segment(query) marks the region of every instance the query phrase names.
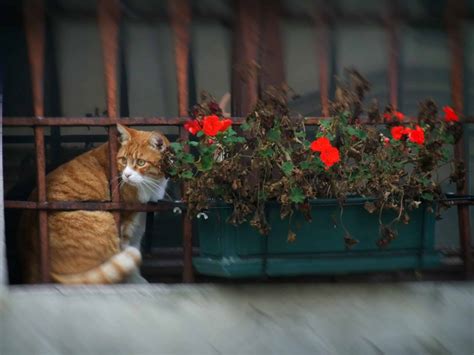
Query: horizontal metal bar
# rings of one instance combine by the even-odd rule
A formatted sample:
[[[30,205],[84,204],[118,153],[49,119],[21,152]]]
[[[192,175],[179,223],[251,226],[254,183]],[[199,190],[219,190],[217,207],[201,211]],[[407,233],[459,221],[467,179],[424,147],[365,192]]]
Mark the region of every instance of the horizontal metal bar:
[[[108,136],[104,134],[105,135],[91,135],[86,134],[82,135],[63,135],[59,137],[59,143],[82,143],[105,142],[108,140]],[[11,135],[4,132],[3,139],[3,144],[29,144],[34,143],[34,137],[26,135]],[[45,144],[52,144],[55,142],[55,138],[51,136],[45,135]]]
[[[189,117],[174,117],[170,118],[160,117],[135,117],[117,118],[116,122],[104,117],[3,117],[3,126],[25,126],[29,127],[36,126],[111,126],[117,123],[129,126],[144,125],[169,126],[175,126],[182,125],[190,119]],[[322,120],[330,119],[333,117],[305,117],[305,122],[308,126],[317,124]],[[244,117],[231,117],[234,125],[239,125],[244,121]],[[474,116],[463,117],[461,123],[474,123]],[[405,121],[416,121],[417,117],[409,117]],[[366,123],[366,117],[361,117],[361,122]]]
[[[64,211],[77,210],[93,210],[122,211],[165,211],[173,209],[177,207],[182,210],[186,210],[186,205],[181,202],[173,202],[163,201],[156,203],[142,204],[138,203],[112,202],[91,202],[69,201],[57,201],[45,202],[25,201],[7,200],[3,202],[6,209],[26,209],[49,210],[60,210]]]
[[[129,211],[166,211],[177,207],[184,211],[186,208],[186,203],[181,201],[162,201],[155,203],[151,203],[145,204],[120,202],[116,203],[112,202],[93,202],[71,201],[59,201],[43,202],[29,201],[5,200],[4,205],[6,209],[27,209],[50,210],[105,210],[114,211],[118,210]],[[442,203],[450,205],[474,205],[474,197],[469,195],[464,196],[458,196],[454,198],[447,198],[440,201]],[[348,203],[343,204],[347,205]]]
[[[117,123],[128,125],[159,125],[166,126],[181,125],[190,119],[185,117],[170,118],[158,117],[144,117],[122,118],[117,118],[116,120],[106,117],[3,117],[3,126],[111,126]]]
[[[144,259],[148,258],[159,257],[173,257],[182,256],[183,254],[183,248],[181,247],[152,247],[151,250],[144,255]],[[192,247],[192,254],[194,255],[198,255],[199,253],[199,248],[197,247]]]

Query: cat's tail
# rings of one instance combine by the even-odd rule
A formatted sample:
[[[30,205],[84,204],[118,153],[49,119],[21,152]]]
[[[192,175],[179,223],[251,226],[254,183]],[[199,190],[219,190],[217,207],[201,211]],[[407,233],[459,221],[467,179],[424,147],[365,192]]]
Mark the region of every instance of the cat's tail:
[[[118,283],[122,281],[141,264],[141,253],[137,248],[129,246],[119,253],[113,256],[108,260],[102,264],[90,270],[81,273],[66,275],[51,273],[53,280],[62,284],[107,284]]]

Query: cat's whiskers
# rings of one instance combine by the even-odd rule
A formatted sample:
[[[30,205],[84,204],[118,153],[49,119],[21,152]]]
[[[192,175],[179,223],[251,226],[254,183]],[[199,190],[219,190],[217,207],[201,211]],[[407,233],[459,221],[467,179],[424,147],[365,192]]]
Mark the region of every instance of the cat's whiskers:
[[[172,198],[163,186],[158,182],[150,178],[144,176],[143,185],[150,189],[149,191],[154,192],[154,189],[156,189],[160,191],[163,191],[167,198],[171,201],[173,200]]]

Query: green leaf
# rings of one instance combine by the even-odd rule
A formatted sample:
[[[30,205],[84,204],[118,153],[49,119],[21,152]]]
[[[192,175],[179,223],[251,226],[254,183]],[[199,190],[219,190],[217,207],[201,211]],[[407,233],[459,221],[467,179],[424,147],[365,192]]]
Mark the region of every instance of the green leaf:
[[[311,162],[307,161],[302,161],[300,165],[301,169],[306,170],[306,169],[310,169],[311,167]]]
[[[194,162],[194,158],[193,155],[188,153],[183,156],[183,161],[188,163],[192,163]]]
[[[331,122],[332,120],[327,119],[329,120],[323,120],[319,121],[319,126],[320,126],[325,129],[328,129],[331,124]]]
[[[182,151],[183,149],[182,144],[178,142],[172,142],[170,145],[170,146],[176,153]]]
[[[424,187],[430,186],[431,184],[431,179],[424,177],[423,176],[420,180]]]
[[[442,147],[441,150],[443,157],[444,160],[448,160],[451,156],[451,151],[450,149],[446,147]]]
[[[193,178],[193,174],[192,171],[186,171],[182,173],[181,176],[182,178],[187,179],[191,179]]]
[[[169,175],[174,176],[178,175],[177,174],[177,169],[175,168],[173,168],[168,171]]]
[[[296,137],[299,138],[303,139],[306,138],[306,132],[304,131],[296,131],[295,134]]]
[[[280,130],[275,128],[269,130],[267,134],[268,139],[273,142],[276,142],[280,140],[281,134]]]
[[[447,144],[454,144],[455,142],[455,140],[453,136],[451,135],[446,135],[446,136],[445,140]]]
[[[364,131],[356,128],[352,126],[347,126],[347,131],[349,135],[354,136],[362,140],[363,139],[367,136],[367,133]]]
[[[207,171],[211,169],[213,164],[213,161],[212,156],[208,155],[203,155],[205,156],[202,156],[199,168],[199,170],[203,171]]]
[[[200,131],[196,134],[197,137],[201,137],[205,134],[204,133],[202,130]]]
[[[246,141],[247,140],[243,137],[235,137],[234,139],[236,143],[245,143]]]
[[[199,145],[199,142],[195,141],[190,141],[187,143],[191,146],[196,147]]]
[[[296,187],[292,189],[290,193],[290,200],[295,203],[300,203],[304,202],[305,198],[305,197],[301,188],[297,187]]]
[[[281,168],[284,173],[286,176],[290,176],[293,170],[294,166],[292,162],[291,162],[288,161],[283,163]]]
[[[261,156],[269,158],[273,156],[274,154],[274,152],[272,148],[267,148],[265,149],[260,151]]]
[[[242,123],[240,126],[240,128],[244,131],[246,131],[250,129],[250,125],[249,124],[245,122],[246,123]]]
[[[433,198],[433,194],[425,192],[426,193],[424,193],[421,195],[422,199],[426,200],[427,201],[433,201],[434,197]]]

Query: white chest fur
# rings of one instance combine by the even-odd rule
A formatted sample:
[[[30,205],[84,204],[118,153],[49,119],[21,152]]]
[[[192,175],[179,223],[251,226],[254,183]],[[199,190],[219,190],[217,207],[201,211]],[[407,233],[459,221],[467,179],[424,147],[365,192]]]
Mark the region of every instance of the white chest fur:
[[[126,227],[122,229],[122,234],[128,237],[129,245],[140,249],[141,241],[145,231],[146,225],[146,212],[137,212],[129,223],[127,223]],[[155,180],[151,183],[138,187],[138,198],[141,203],[155,202],[164,198],[168,181],[165,177],[161,179]]]
[[[128,237],[129,245],[140,249],[141,241],[145,231],[146,225],[146,212],[137,212],[133,217],[131,221],[127,224],[125,228],[122,228],[122,234]]]
[[[164,198],[168,181],[169,180],[165,178],[160,178],[162,179],[154,180],[151,182],[146,182],[141,186],[138,187],[138,198],[140,202],[144,203],[151,202],[155,202]]]

